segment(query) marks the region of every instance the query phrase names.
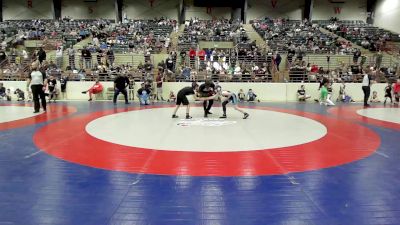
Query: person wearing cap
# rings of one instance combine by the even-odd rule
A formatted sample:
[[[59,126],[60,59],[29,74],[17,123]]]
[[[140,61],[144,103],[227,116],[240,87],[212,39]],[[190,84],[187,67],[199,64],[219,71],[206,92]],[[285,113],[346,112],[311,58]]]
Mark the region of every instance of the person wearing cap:
[[[28,86],[30,86],[32,91],[32,95],[34,104],[34,113],[39,113],[40,108],[40,104],[39,99],[40,98],[43,111],[46,111],[46,104],[45,91],[47,84],[47,80],[42,72],[39,71],[39,63],[40,62],[36,61],[31,65],[31,72],[27,82]]]

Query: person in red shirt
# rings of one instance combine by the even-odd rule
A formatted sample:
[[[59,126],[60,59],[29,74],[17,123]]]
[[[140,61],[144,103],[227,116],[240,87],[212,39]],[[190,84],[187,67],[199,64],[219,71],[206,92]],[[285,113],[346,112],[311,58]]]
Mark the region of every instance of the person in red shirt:
[[[200,66],[202,69],[205,68],[205,62],[204,64],[205,60],[205,57],[206,53],[204,49],[203,49],[199,51],[198,54],[200,65]]]
[[[190,48],[189,52],[190,64],[193,68],[194,67],[195,61],[196,51],[194,49]]]
[[[95,84],[89,89],[86,91],[81,92],[84,94],[89,93],[89,100],[87,101],[92,101],[92,98],[93,94],[98,94],[102,92],[103,90],[103,85],[98,81],[100,80],[96,80]]]
[[[200,50],[198,53],[199,59],[203,61],[205,58],[206,53],[204,49]]]
[[[393,83],[393,89],[395,100],[395,104],[399,105],[397,104],[399,104],[400,94],[400,79],[397,79],[397,81],[394,85]]]

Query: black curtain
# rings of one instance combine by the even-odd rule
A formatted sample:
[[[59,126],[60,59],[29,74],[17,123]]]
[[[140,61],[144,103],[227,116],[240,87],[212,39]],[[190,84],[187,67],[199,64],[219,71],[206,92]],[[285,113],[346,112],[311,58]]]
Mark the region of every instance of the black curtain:
[[[61,0],[53,0],[54,14],[56,20],[61,19]]]

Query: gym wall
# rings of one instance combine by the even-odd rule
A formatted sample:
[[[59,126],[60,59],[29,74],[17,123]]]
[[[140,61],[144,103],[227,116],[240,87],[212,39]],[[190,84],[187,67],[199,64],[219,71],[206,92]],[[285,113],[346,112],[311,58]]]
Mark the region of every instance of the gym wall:
[[[179,1],[177,0],[154,0],[152,7],[149,0],[124,0],[122,9],[124,17],[125,13],[129,19],[152,19],[156,17],[158,18],[163,17],[173,19],[178,19],[178,15]]]
[[[378,0],[376,6],[375,10],[374,25],[380,27],[399,33],[400,33],[399,19],[400,17],[400,1],[398,0]]]
[[[247,94],[247,90],[251,88],[258,96],[261,101],[274,102],[286,102],[284,101],[292,102],[297,101],[297,91],[300,85],[304,84],[307,92],[313,98],[319,98],[319,90],[318,92],[319,83],[232,83],[220,83],[223,89],[232,91],[236,93],[242,88]],[[67,85],[67,95],[69,100],[88,100],[88,94],[82,94],[81,92],[90,88],[95,82],[71,81]],[[360,102],[363,100],[362,83],[346,83],[346,93],[350,95],[355,100]],[[179,82],[165,82],[163,86],[163,95],[165,99],[167,99],[169,92],[173,90],[175,94],[182,88],[191,85],[191,83]],[[10,88],[13,92],[17,87],[26,92],[26,81],[2,81],[5,87]],[[384,96],[384,89],[387,84],[381,83],[371,85],[371,91],[377,91],[380,100],[382,100]],[[333,86],[333,93],[332,98],[335,102],[338,96],[340,84],[336,82]],[[113,82],[102,82],[105,90],[113,87]],[[140,87],[140,82],[137,82],[135,86],[135,91]],[[102,98],[107,99],[107,94],[104,90]]]
[[[273,5],[272,1],[266,0],[248,0],[247,15],[247,22],[251,21],[250,20],[263,18],[266,16],[274,18],[280,17],[292,19],[297,20],[302,20],[302,11],[304,7],[304,0],[279,0]]]
[[[367,6],[366,0],[342,0],[346,3],[332,3],[328,0],[314,0],[314,7],[312,10],[312,20],[324,20],[332,18],[330,17],[335,17],[341,20],[361,20],[365,22],[367,17],[366,10],[367,10],[366,6]],[[335,13],[335,7],[340,7],[340,13]]]
[[[28,7],[28,3],[27,0],[3,0],[3,20],[12,20],[35,19],[53,19],[53,0],[32,0],[32,8]]]
[[[64,17],[68,16],[77,19],[94,19],[98,18],[111,19],[116,19],[115,2],[112,0],[98,0],[95,2],[84,2],[84,0],[69,0],[67,1],[62,1],[62,5],[61,16]]]

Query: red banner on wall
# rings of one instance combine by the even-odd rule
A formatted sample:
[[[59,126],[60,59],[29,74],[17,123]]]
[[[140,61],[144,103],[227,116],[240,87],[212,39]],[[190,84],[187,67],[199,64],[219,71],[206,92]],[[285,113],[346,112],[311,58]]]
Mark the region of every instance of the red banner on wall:
[[[29,8],[33,8],[33,0],[27,0],[27,7]]]
[[[343,8],[339,7],[334,7],[334,10],[335,14],[340,14],[341,13],[341,9]]]

